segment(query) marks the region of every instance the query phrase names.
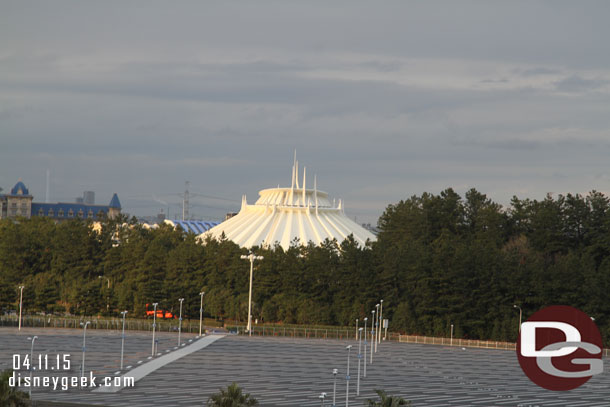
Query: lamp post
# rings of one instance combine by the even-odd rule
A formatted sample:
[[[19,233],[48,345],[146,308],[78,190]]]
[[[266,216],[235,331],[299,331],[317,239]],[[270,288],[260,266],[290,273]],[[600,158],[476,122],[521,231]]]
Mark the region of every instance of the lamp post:
[[[324,407],[324,400],[327,394],[328,393],[322,392],[319,397],[321,401],[321,406]]]
[[[519,306],[515,304],[513,306],[514,308],[518,308],[520,312],[519,315],[519,332],[520,334],[522,319],[522,308]]]
[[[362,335],[363,328],[359,328],[359,340],[358,359],[358,368],[357,387],[357,396],[359,396],[360,386],[360,370],[362,355],[361,353]]]
[[[375,329],[375,335],[374,339],[375,347],[375,353],[377,353],[377,339],[379,331],[379,317],[380,313],[379,312],[379,308],[380,304],[376,304],[376,310]]]
[[[453,336],[453,332],[454,326],[455,325],[451,324],[450,342],[450,346],[452,346]]]
[[[122,317],[122,338],[121,349],[121,353],[120,370],[123,370],[123,360],[124,350],[125,330],[125,320],[126,314],[129,312],[126,310],[121,312]]]
[[[256,256],[251,252],[247,255],[242,255],[240,259],[248,259],[250,262],[250,273],[249,292],[248,315],[248,320],[247,329],[250,337],[252,333],[251,330],[252,327],[251,324],[251,310],[252,294],[253,272],[253,268],[254,260],[262,260],[264,256]]]
[[[333,403],[332,407],[336,407],[336,382],[338,371],[339,373],[338,369],[333,369],[334,382],[333,387]]]
[[[367,330],[366,332],[367,322],[368,318],[364,318],[364,368],[363,377],[367,378],[366,377],[366,369],[367,361],[366,363],[367,347]]]
[[[179,299],[180,305],[179,321],[178,340],[178,346],[180,346],[181,340],[181,332],[182,314],[182,307],[184,299],[185,298],[181,298]]]
[[[29,340],[31,339],[31,345],[30,364],[30,368],[29,366],[30,374],[30,380],[29,397],[31,401],[32,399],[32,380],[33,360],[33,353],[34,343],[38,336],[34,336],[31,338],[26,338]]]
[[[378,341],[380,345],[381,341],[382,335],[381,336],[383,325],[382,326],[383,322],[383,299],[381,299],[380,302],[380,311],[379,318],[380,324],[379,322],[378,337]]]
[[[88,321],[87,322],[83,324],[81,321],[80,325],[84,327],[83,340],[83,344],[82,351],[83,349],[82,362],[82,366],[81,377],[85,377],[85,364],[86,344],[86,334],[87,326],[92,322]]]
[[[382,321],[383,326],[384,330],[384,334],[383,338],[384,342],[387,338],[387,333],[389,322],[389,321],[390,320],[386,319]]]
[[[152,329],[153,327],[152,338],[152,351],[151,355],[154,356],[155,352],[155,340],[156,320],[156,311],[158,304],[159,303],[153,303],[154,311],[154,315],[153,324]]]
[[[356,325],[355,340],[358,340],[358,330],[359,320],[357,317],[356,321]]]
[[[107,277],[100,275],[97,277],[100,279],[105,278],[107,281],[107,288],[110,289],[110,279]],[[107,294],[107,312],[109,312],[109,297]],[[102,282],[103,284],[103,279]]]
[[[23,285],[21,286],[19,286],[20,292],[20,298],[19,317],[19,331],[21,330],[22,318],[22,295],[24,287]]]
[[[348,351],[347,366],[346,383],[347,381],[346,388],[346,402],[345,406],[348,407],[349,405],[349,387],[350,377],[349,373],[350,361],[350,357],[352,345],[348,345],[346,348]]]
[[[374,329],[375,314],[375,310],[371,310],[372,314],[371,331],[371,340],[370,359],[370,363],[372,366],[373,361],[374,345],[375,327]]]
[[[201,298],[200,307],[200,319],[199,332],[199,336],[203,335],[202,334],[202,322],[203,304],[203,297],[205,293],[205,292],[201,291],[199,294]]]

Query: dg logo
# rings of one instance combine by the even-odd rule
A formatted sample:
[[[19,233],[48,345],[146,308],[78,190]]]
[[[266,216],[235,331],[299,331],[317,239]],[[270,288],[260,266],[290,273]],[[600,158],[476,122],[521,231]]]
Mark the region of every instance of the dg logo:
[[[549,390],[569,390],[579,387],[588,381],[592,376],[603,372],[602,349],[603,349],[601,335],[593,320],[585,313],[575,308],[567,306],[550,306],[535,313],[525,322],[521,326],[517,347],[518,360],[523,371],[535,384]]]

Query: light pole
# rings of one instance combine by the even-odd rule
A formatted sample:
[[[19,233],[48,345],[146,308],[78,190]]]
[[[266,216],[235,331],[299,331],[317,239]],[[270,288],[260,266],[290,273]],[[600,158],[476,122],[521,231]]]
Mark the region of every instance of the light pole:
[[[357,317],[356,321],[356,325],[355,340],[358,340],[358,330],[359,320]]]
[[[159,303],[153,303],[154,311],[154,315],[153,324],[152,329],[153,327],[152,338],[152,356],[154,356],[155,352],[155,340],[156,320],[156,311],[158,304]]]
[[[386,340],[387,338],[387,333],[389,322],[389,321],[390,320],[386,319],[382,321],[383,326],[384,330],[384,333],[383,340]]]
[[[383,325],[383,301],[385,300],[381,299],[380,302],[380,312],[379,319],[380,323],[378,333],[378,341],[380,345],[381,341],[382,335],[381,336]]]
[[[110,279],[107,277],[100,275],[97,277],[100,279],[105,278],[107,281],[107,288],[110,289]],[[107,313],[109,310],[109,296],[107,293]],[[102,282],[103,284],[103,279]]]
[[[366,363],[367,347],[367,330],[366,332],[367,322],[368,318],[364,318],[364,368],[363,377],[367,378],[366,377],[366,369],[367,361]]]
[[[249,292],[248,315],[248,320],[247,329],[249,333],[249,336],[251,336],[251,310],[252,294],[253,272],[253,268],[254,260],[262,260],[264,256],[256,256],[251,252],[247,255],[242,255],[240,259],[248,259],[250,262],[250,273]]]
[[[202,322],[203,304],[203,297],[205,293],[203,291],[199,293],[199,294],[201,298],[200,309],[200,321],[199,332],[199,336],[203,335],[202,334]]]
[[[82,366],[81,377],[85,377],[85,363],[86,343],[86,334],[87,326],[92,322],[88,321],[87,322],[83,324],[81,321],[80,325],[84,327],[83,341],[83,345],[82,350],[83,350],[82,361]]]
[[[359,396],[360,386],[360,370],[362,355],[361,353],[362,335],[363,328],[359,328],[359,340],[358,359],[358,368],[357,387],[357,396]]]
[[[379,328],[379,317],[380,313],[379,312],[379,308],[380,304],[376,304],[376,310],[375,329],[375,336],[374,340],[375,344],[375,353],[377,353],[377,348]]]
[[[33,360],[33,353],[34,343],[38,336],[34,336],[31,338],[27,338],[28,340],[31,339],[31,345],[30,364],[30,368],[29,366],[30,374],[30,380],[29,397],[31,401],[32,399],[32,380]]]
[[[182,307],[184,299],[185,298],[180,298],[179,300],[180,304],[179,323],[178,343],[178,346],[180,346],[181,340],[181,332],[182,314]]]
[[[352,345],[348,345],[346,348],[348,351],[347,365],[347,369],[346,382],[347,380],[346,389],[346,402],[345,406],[348,407],[349,405],[349,387],[350,377],[349,373],[350,361],[350,357]]]
[[[371,331],[371,341],[370,358],[370,362],[371,366],[373,362],[374,344],[374,340],[375,332],[374,326],[375,316],[375,310],[371,310],[372,314]]]
[[[333,403],[332,407],[336,407],[336,382],[338,371],[338,369],[333,369],[334,382],[333,387]]]
[[[450,341],[450,346],[452,346],[453,336],[453,332],[454,326],[455,325],[451,324],[451,328]]]
[[[514,308],[518,308],[520,312],[519,315],[519,334],[521,329],[522,313],[522,308],[519,306],[515,304],[513,306]]]
[[[321,406],[324,407],[324,400],[327,394],[328,393],[322,392],[319,397],[321,401]]]
[[[123,360],[124,350],[125,330],[125,320],[126,314],[129,312],[126,310],[121,312],[122,317],[122,338],[121,349],[121,353],[120,370],[123,370]]]
[[[20,299],[19,318],[19,331],[21,330],[22,318],[22,295],[24,287],[23,285],[21,286],[19,286],[20,292]]]

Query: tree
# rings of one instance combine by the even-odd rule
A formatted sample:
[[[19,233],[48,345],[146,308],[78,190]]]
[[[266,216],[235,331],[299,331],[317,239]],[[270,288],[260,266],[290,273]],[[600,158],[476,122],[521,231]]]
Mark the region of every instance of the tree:
[[[259,404],[257,400],[248,393],[244,394],[242,393],[242,389],[234,382],[228,386],[226,391],[220,388],[220,392],[212,395],[207,402],[207,406],[216,407],[229,407],[256,406]]]
[[[382,390],[375,390],[379,397],[377,401],[369,399],[365,405],[371,407],[390,407],[407,406],[411,406],[411,401],[408,401],[398,396],[389,396]]]
[[[24,400],[30,399],[27,393],[17,390],[17,388],[9,385],[9,380],[13,375],[13,369],[5,369],[0,376],[0,406],[7,407],[20,407],[29,405],[30,404]]]

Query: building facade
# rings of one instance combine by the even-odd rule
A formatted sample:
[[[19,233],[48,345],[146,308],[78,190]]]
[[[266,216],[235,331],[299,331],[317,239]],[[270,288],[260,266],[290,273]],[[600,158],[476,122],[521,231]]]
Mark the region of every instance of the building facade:
[[[11,189],[9,194],[0,195],[0,218],[12,218],[21,217],[30,218],[33,216],[39,216],[48,217],[58,221],[76,218],[96,220],[107,217],[112,219],[118,216],[121,212],[121,205],[117,194],[115,193],[110,201],[109,205],[101,205],[89,204],[84,202],[68,203],[41,203],[33,202],[33,197],[20,179],[15,186]]]

